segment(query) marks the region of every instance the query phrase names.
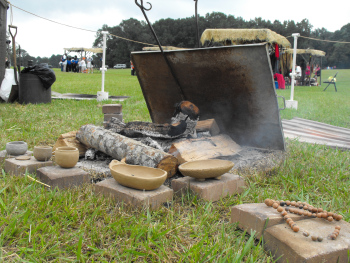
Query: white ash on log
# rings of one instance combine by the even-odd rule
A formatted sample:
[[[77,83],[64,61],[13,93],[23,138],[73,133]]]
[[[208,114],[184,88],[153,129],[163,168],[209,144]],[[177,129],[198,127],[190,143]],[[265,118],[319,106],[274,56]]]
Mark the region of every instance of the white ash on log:
[[[135,140],[94,125],[89,124],[81,127],[76,136],[79,141],[87,146],[98,150],[118,160],[125,158],[127,164],[141,165],[149,167],[158,168],[162,169],[168,172],[168,177],[172,176],[176,173],[178,164],[177,158],[163,151],[145,145]]]

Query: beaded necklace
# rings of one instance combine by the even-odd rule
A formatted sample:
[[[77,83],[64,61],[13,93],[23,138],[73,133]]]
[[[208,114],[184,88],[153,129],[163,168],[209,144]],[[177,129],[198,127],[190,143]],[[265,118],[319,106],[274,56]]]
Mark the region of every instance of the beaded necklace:
[[[288,214],[288,212],[313,218],[323,218],[331,222],[334,220],[339,221],[342,219],[342,216],[335,213],[329,212],[320,208],[316,208],[305,202],[296,201],[276,201],[271,199],[267,199],[264,201],[267,206],[272,207],[281,213],[282,217],[291,228],[295,232],[299,232],[300,228],[297,225]],[[341,227],[337,225],[333,233],[328,236],[329,239],[334,240],[338,237]],[[322,242],[323,238],[320,236],[311,236],[311,240]],[[303,230],[303,235],[307,237],[310,235],[308,231]]]

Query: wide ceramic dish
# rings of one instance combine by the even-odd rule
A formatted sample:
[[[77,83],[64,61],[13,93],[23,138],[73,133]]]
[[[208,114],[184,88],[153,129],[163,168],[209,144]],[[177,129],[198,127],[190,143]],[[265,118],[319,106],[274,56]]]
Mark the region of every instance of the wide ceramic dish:
[[[73,147],[57,147],[55,151],[55,161],[60,167],[65,168],[73,168],[77,163],[79,159],[79,152],[77,148]]]
[[[27,152],[28,148],[28,146],[26,142],[22,141],[14,141],[12,142],[8,142],[6,145],[6,151],[8,155],[18,156],[19,155],[23,155]]]
[[[165,181],[167,177],[167,172],[161,169],[135,165],[130,165],[120,162],[114,159],[109,165],[110,170],[113,177],[118,183],[124,186],[140,190],[154,190],[160,187]]]
[[[234,163],[230,161],[224,160],[210,159],[208,160],[200,160],[187,162],[179,166],[179,169],[181,173],[185,176],[189,176],[198,179],[217,178],[231,170],[234,165]]]

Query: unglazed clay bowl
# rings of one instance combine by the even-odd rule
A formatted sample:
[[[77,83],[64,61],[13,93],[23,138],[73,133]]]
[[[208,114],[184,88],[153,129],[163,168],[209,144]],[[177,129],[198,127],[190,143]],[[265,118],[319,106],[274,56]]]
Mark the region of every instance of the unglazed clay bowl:
[[[167,177],[167,172],[161,169],[135,165],[130,165],[120,162],[114,159],[109,165],[110,170],[113,177],[118,183],[124,186],[140,190],[154,190],[160,187],[165,181]]]
[[[17,155],[22,155],[26,153],[28,149],[28,146],[26,142],[22,141],[15,141],[13,142],[8,142],[6,145],[6,151],[8,155],[19,156]]]
[[[35,146],[33,152],[33,156],[39,161],[46,161],[50,160],[50,159],[52,155],[52,147],[48,146]]]
[[[77,163],[79,159],[79,152],[77,148],[73,147],[57,147],[55,151],[55,161],[60,167],[65,168],[70,168],[74,167]]]
[[[219,177],[224,174],[231,170],[231,169],[234,165],[234,163],[230,161],[224,160],[211,159],[207,160],[199,160],[187,162],[179,166],[179,169],[181,173],[185,176],[189,176],[198,179],[215,178]]]

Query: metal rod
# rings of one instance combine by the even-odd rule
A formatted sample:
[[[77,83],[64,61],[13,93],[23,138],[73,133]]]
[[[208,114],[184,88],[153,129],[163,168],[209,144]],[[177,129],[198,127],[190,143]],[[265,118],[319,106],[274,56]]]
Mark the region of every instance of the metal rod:
[[[180,93],[182,100],[186,100],[185,97],[183,90],[180,84],[178,79],[175,74],[173,69],[168,59],[165,54],[163,49],[157,36],[145,12],[146,11],[148,11],[152,9],[152,7],[151,3],[147,2],[150,6],[148,9],[144,7],[143,2],[143,0],[140,0],[141,3],[139,5],[138,0],[135,0],[135,4],[140,8],[147,22],[156,41],[167,64],[174,79],[180,90]]]
[[[194,0],[195,2],[195,11],[196,27],[196,33],[197,43],[197,47],[200,48],[200,44],[199,31],[198,16],[197,8],[198,0]]]
[[[290,100],[293,101],[294,99],[294,83],[296,72],[295,74],[296,58],[297,43],[297,39],[300,35],[299,33],[295,33],[291,35],[294,37],[294,41],[293,56],[293,60],[292,75],[291,92]]]

